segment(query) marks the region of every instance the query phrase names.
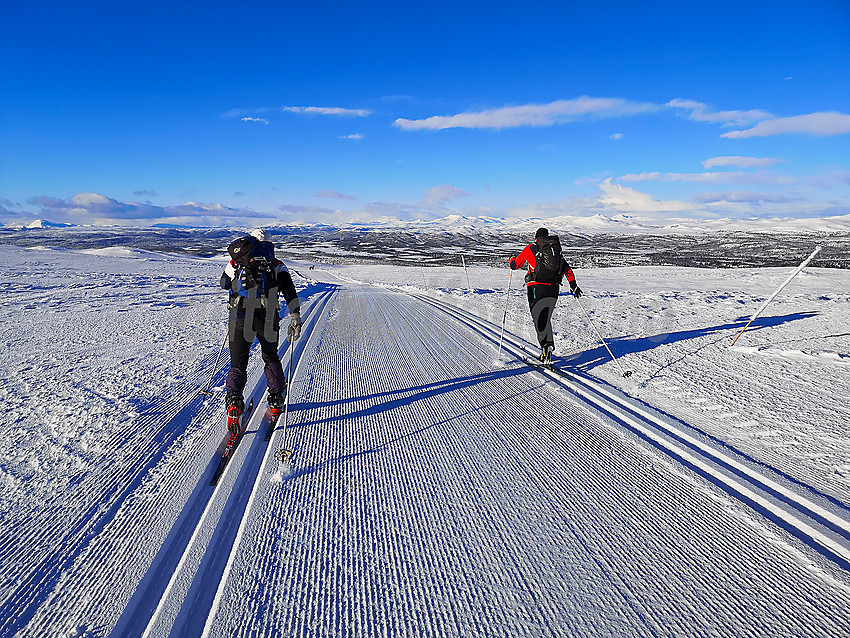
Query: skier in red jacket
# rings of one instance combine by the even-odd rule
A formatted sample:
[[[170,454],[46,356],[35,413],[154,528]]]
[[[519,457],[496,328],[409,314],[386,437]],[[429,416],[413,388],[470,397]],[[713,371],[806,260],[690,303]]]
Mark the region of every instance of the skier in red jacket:
[[[551,363],[554,347],[554,336],[551,321],[555,305],[560,292],[560,285],[565,275],[570,286],[571,293],[578,299],[583,293],[576,283],[574,273],[563,257],[559,238],[555,235],[550,236],[547,228],[539,228],[536,233],[534,242],[525,247],[518,256],[510,258],[510,269],[515,270],[527,264],[529,269],[525,277],[529,306],[535,326],[542,352],[539,358],[543,362]]]

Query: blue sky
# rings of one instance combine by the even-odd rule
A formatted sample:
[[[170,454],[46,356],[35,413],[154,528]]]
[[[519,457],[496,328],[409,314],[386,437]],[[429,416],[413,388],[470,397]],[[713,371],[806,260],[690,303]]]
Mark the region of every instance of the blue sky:
[[[847,0],[670,2],[393,3],[223,2],[68,3],[0,1],[0,223],[46,219],[79,223],[153,224],[158,222],[215,224],[434,218],[448,215],[544,217],[628,214],[645,219],[695,218],[815,217],[850,214],[850,4]]]

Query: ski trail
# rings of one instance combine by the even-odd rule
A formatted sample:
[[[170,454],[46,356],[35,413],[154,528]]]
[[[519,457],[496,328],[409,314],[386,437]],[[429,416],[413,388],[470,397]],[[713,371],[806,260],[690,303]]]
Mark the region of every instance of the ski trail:
[[[850,628],[843,610],[850,600],[850,589],[789,536],[716,487],[647,445],[613,418],[585,405],[525,366],[491,369],[490,337],[409,296],[353,286],[339,293],[304,363],[303,377],[293,395],[291,438],[297,456],[293,474],[282,482],[271,482],[277,463],[269,458],[262,466],[255,499],[216,613],[207,625],[209,636],[288,635],[415,636],[616,635],[763,635],[844,635]]]
[[[221,493],[209,486],[209,479],[218,461],[215,451],[224,433],[224,412],[221,404],[212,401],[195,419],[198,426],[181,446],[158,452],[160,464],[153,468],[138,468],[145,481],[126,483],[124,498],[114,506],[115,511],[101,520],[102,531],[92,537],[90,544],[66,559],[71,567],[58,576],[57,585],[45,600],[35,600],[33,617],[28,624],[15,617],[21,628],[20,636],[52,635],[62,627],[73,633],[75,626],[66,611],[72,605],[85,607],[82,613],[90,626],[99,627],[92,619],[113,617],[112,624],[118,619],[114,636],[140,636],[157,608],[178,565],[194,564],[200,559],[197,544],[209,541],[213,524],[221,514],[224,501],[217,494],[227,496],[252,443],[256,429],[253,424],[225,472],[223,479],[229,476],[228,484]],[[254,351],[249,363],[248,385],[255,402],[255,419],[262,418],[261,402],[265,389],[261,357]],[[305,323],[313,320],[312,309],[325,303],[333,288],[322,288],[303,305]],[[91,594],[81,600],[77,597],[77,583],[88,583]],[[134,592],[123,584],[128,580],[139,584]],[[111,595],[114,590],[127,593],[127,598]],[[151,546],[150,538],[160,538],[156,546]],[[217,378],[223,378],[227,368],[220,370]],[[303,351],[304,346],[296,343],[296,350]]]

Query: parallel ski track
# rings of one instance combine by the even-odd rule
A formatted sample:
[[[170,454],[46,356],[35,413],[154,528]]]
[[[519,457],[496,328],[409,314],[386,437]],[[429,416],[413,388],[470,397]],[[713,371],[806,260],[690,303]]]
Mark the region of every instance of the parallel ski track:
[[[215,488],[209,487],[209,475],[219,459],[214,459],[174,526],[172,531],[118,622],[111,635],[116,637],[151,636],[201,636],[205,619],[214,605],[220,584],[226,580],[228,559],[232,549],[238,544],[243,521],[249,514],[252,495],[259,471],[271,450],[270,444],[263,441],[267,421],[261,401],[266,388],[265,377],[261,376],[246,399],[254,398],[255,409],[243,440]],[[331,289],[321,293],[304,310],[304,335],[311,335],[334,293]],[[309,349],[309,337],[294,344],[293,375],[304,351]],[[285,342],[281,350],[290,346]]]
[[[778,482],[721,450],[707,444],[695,436],[659,418],[637,405],[630,403],[606,386],[579,373],[570,371],[567,379],[553,371],[540,367],[540,371],[564,386],[594,408],[609,417],[765,516],[812,548],[844,569],[850,571],[850,519],[846,508],[829,509]],[[449,303],[415,293],[416,298],[459,319],[491,341],[498,344],[501,332],[499,327]],[[509,334],[504,335],[502,349],[518,357],[523,358],[524,345]]]
[[[103,531],[118,513],[122,505],[139,487],[142,480],[168,456],[170,448],[183,434],[183,425],[191,420],[190,415],[204,413],[203,399],[197,393],[197,387],[206,381],[205,372],[198,372],[182,386],[180,394],[157,401],[150,415],[142,414],[132,432],[117,428],[105,446],[115,451],[117,471],[102,473],[103,479],[96,477],[86,486],[90,493],[80,495],[73,489],[51,506],[43,518],[53,525],[33,526],[27,535],[15,533],[0,540],[0,552],[8,564],[18,565],[27,575],[14,583],[15,587],[0,603],[0,637],[10,636],[35,617],[47,594],[57,583],[60,577]],[[54,524],[67,517],[68,501],[78,497],[86,513],[75,516],[71,525]],[[208,357],[211,367],[215,354]],[[216,378],[224,379],[220,372]],[[96,501],[90,497],[97,494]]]
[[[662,460],[657,471],[651,454],[609,422],[524,367],[493,369],[481,360],[481,331],[397,293],[364,289],[342,292],[336,299],[295,396],[294,443],[300,455],[294,474],[281,484],[262,480],[256,502],[263,504],[249,522],[209,635],[218,636],[514,636],[719,635],[723,633],[746,636],[793,635],[804,625],[820,635],[841,636],[847,622],[830,614],[847,599],[846,590],[827,586],[773,544],[759,524],[727,530],[722,518],[729,509],[728,500]],[[815,609],[794,591],[810,579],[814,592],[824,592]],[[790,629],[783,632],[778,619],[788,620]],[[750,519],[738,509],[737,521]]]

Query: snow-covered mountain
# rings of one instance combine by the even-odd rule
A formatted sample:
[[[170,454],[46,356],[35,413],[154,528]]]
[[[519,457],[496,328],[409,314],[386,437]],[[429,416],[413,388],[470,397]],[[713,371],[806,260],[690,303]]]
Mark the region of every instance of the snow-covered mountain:
[[[38,219],[25,224],[21,223],[15,224],[9,224],[4,228],[15,230],[40,229],[47,229],[70,228],[76,226],[73,224],[58,222],[54,222],[47,220]]]

